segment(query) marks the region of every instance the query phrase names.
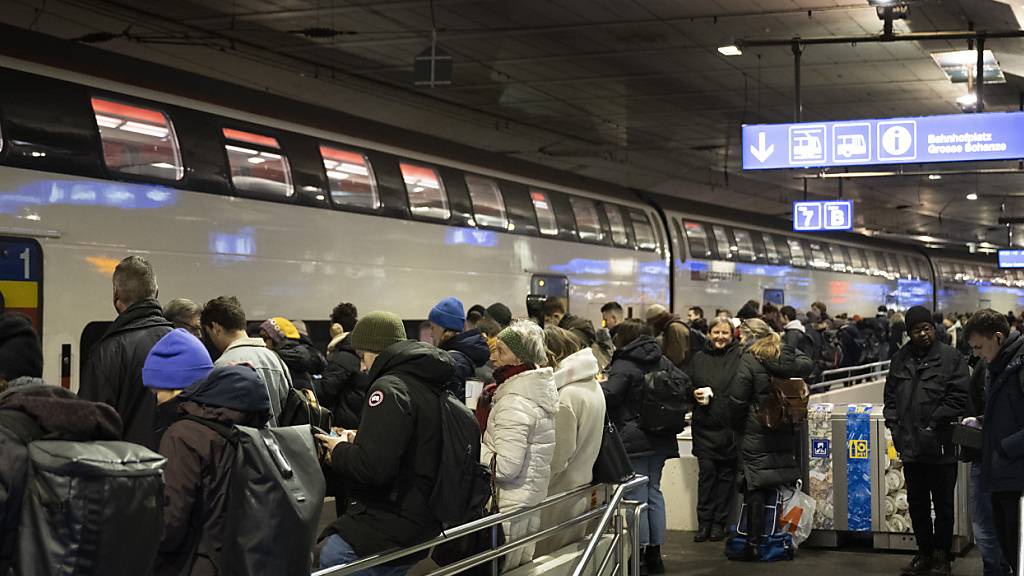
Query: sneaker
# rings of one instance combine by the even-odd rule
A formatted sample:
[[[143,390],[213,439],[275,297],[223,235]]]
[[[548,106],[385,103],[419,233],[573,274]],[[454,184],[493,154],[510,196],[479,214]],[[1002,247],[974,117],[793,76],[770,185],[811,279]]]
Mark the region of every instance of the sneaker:
[[[920,553],[914,557],[909,564],[902,568],[901,572],[902,576],[924,576],[928,575],[932,565],[932,555]]]
[[[698,530],[696,534],[694,535],[693,540],[696,543],[700,543],[708,541],[710,535],[711,529],[708,525],[700,525]]]
[[[712,528],[708,537],[708,540],[712,542],[718,542],[723,541],[726,537],[726,532],[724,526],[720,525],[714,525]]]
[[[652,546],[646,547],[644,554],[644,564],[647,574],[655,575],[660,574],[664,574],[665,569],[662,557],[660,553],[660,546]]]
[[[943,551],[937,551],[933,554],[930,576],[951,576],[951,560],[949,554]]]

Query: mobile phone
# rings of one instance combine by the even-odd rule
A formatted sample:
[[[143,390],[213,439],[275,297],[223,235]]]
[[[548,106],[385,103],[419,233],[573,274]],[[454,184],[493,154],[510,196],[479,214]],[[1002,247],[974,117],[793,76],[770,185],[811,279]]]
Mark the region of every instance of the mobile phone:
[[[311,425],[311,428],[314,434],[320,434],[333,437],[337,437],[337,433],[332,430],[330,431],[326,431],[316,426]]]

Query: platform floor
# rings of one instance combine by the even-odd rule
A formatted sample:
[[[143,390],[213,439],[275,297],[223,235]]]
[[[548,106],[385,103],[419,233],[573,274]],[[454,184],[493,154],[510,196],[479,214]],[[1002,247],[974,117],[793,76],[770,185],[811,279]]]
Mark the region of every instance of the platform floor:
[[[747,576],[791,576],[795,574],[804,574],[818,576],[898,576],[902,567],[911,560],[913,554],[894,552],[881,552],[866,548],[849,548],[838,550],[805,547],[799,550],[794,561],[773,563],[747,563],[727,561],[724,556],[722,543],[693,543],[693,532],[669,531],[668,542],[662,549],[667,574],[683,576]],[[982,574],[981,560],[975,548],[964,557],[955,559],[952,569],[955,576],[977,576]]]

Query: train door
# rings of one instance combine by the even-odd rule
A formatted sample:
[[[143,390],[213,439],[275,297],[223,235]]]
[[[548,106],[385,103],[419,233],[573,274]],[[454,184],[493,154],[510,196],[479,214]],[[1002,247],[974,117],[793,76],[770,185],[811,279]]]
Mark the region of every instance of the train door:
[[[43,257],[42,248],[36,240],[23,238],[0,237],[0,296],[1,310],[23,314],[30,319],[38,335],[42,337],[43,320],[42,316],[43,290]],[[64,380],[71,376],[62,362],[61,376],[63,386],[68,387],[71,383]]]

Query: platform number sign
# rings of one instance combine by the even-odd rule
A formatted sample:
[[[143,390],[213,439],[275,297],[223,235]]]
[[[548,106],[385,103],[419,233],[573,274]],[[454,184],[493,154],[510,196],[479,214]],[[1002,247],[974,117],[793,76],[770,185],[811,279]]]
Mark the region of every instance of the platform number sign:
[[[37,331],[41,333],[42,273],[42,249],[35,240],[0,237],[0,292],[3,296],[6,310],[23,314],[31,319]]]
[[[805,201],[793,203],[793,230],[802,232],[850,230],[853,226],[853,201],[838,201]]]

